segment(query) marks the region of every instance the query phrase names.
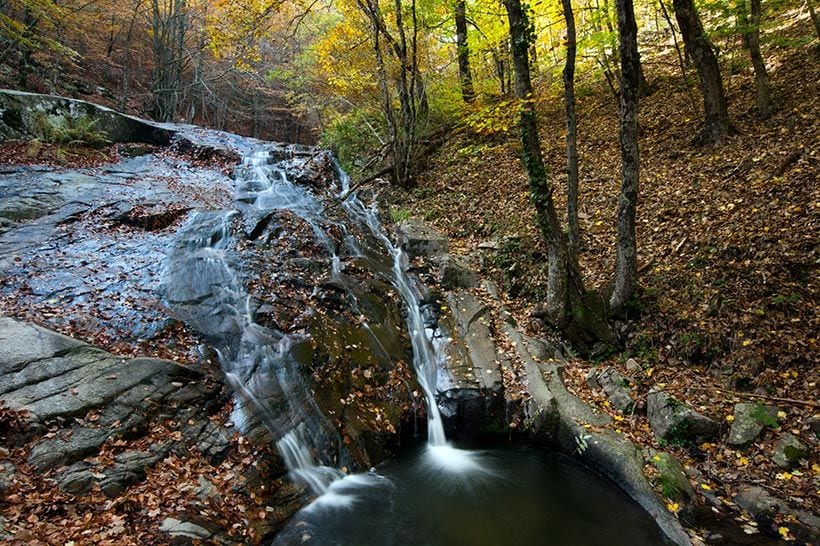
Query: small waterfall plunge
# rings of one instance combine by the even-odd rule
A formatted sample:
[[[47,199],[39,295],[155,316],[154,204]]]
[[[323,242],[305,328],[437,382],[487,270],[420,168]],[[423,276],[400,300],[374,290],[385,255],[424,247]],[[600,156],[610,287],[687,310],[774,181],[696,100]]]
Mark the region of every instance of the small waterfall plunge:
[[[443,365],[446,354],[444,348],[445,338],[426,328],[422,314],[418,291],[407,274],[408,262],[406,255],[400,247],[392,243],[381,228],[375,203],[368,208],[350,189],[349,176],[336,164],[337,175],[341,182],[343,203],[351,217],[368,228],[392,259],[390,281],[400,294],[406,308],[407,316],[406,320],[413,351],[413,365],[418,381],[424,392],[428,415],[428,445],[426,455],[427,462],[434,467],[450,473],[455,473],[482,470],[475,453],[452,447],[447,441],[440,412],[436,400],[434,390],[437,372]]]
[[[338,433],[319,409],[300,370],[296,350],[305,336],[287,335],[255,323],[245,283],[238,273],[234,253],[237,243],[231,236],[230,224],[237,211],[196,213],[180,231],[166,267],[166,297],[179,317],[206,337],[216,349],[222,368],[242,402],[234,419],[242,426],[242,408],[250,405],[277,439],[276,445],[294,480],[307,484],[322,502],[343,506],[353,500],[348,491],[378,478],[371,474],[345,477],[339,469],[347,463],[347,455]],[[434,392],[437,369],[444,356],[442,337],[425,328],[417,290],[405,271],[408,265],[406,256],[382,231],[375,206],[366,206],[350,188],[348,176],[334,163],[343,208],[351,223],[332,221],[326,217],[324,204],[306,188],[291,182],[288,171],[279,161],[288,155],[278,148],[263,147],[246,157],[237,172],[236,200],[244,215],[258,220],[278,210],[286,210],[310,224],[315,240],[330,257],[330,275],[343,283],[339,250],[367,259],[375,273],[396,288],[405,307],[407,327],[413,350],[413,366],[427,403],[428,425],[427,463],[441,471],[455,473],[480,468],[473,453],[453,448],[447,443]],[[328,230],[340,230],[345,249],[338,249]],[[386,254],[390,262],[380,263],[372,257]],[[364,232],[369,236],[354,236],[353,231]]]

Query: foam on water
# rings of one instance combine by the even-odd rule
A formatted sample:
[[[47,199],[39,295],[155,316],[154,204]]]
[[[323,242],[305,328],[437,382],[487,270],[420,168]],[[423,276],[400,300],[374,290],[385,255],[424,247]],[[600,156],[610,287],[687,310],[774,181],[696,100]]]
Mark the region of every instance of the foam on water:
[[[314,500],[311,504],[304,508],[304,512],[309,512],[324,508],[340,509],[352,507],[357,500],[364,489],[369,489],[376,485],[389,485],[389,480],[374,472],[347,475],[331,483],[326,492]]]
[[[481,452],[459,449],[448,444],[438,445],[428,444],[424,453],[423,461],[426,468],[436,472],[452,475],[459,475],[467,477],[482,475],[493,475],[492,469],[481,462]]]

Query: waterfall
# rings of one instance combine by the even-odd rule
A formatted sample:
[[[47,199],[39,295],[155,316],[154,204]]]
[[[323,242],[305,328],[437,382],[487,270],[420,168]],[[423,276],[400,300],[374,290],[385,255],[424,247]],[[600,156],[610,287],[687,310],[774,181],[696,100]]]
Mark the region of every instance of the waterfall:
[[[406,273],[407,259],[401,248],[393,244],[383,231],[378,220],[378,212],[374,205],[367,207],[359,200],[355,192],[350,191],[349,176],[336,164],[337,174],[341,181],[342,191],[340,197],[350,216],[367,227],[374,237],[379,240],[392,259],[392,265],[390,281],[400,294],[407,311],[407,326],[413,351],[413,366],[417,376],[417,380],[424,393],[427,406],[428,422],[428,443],[433,446],[444,446],[447,442],[440,413],[435,398],[434,389],[437,369],[445,355],[442,350],[435,351],[432,341],[432,335],[428,336],[421,313],[419,297]]]
[[[400,294],[407,311],[407,327],[413,350],[413,364],[419,384],[424,392],[427,408],[428,443],[425,461],[430,468],[449,475],[486,474],[493,472],[481,464],[478,453],[455,448],[448,443],[434,392],[437,372],[443,365],[446,357],[445,338],[426,328],[423,320],[418,292],[407,273],[408,259],[400,247],[392,243],[381,228],[375,203],[367,208],[359,199],[355,192],[351,191],[349,177],[339,165],[334,163],[342,190],[340,196],[345,208],[353,219],[366,226],[392,258],[390,281]]]
[[[250,406],[277,439],[276,444],[293,480],[306,484],[325,502],[341,506],[350,502],[350,494],[341,493],[352,486],[367,483],[368,479],[346,477],[338,469],[346,456],[341,438],[317,406],[292,348],[305,339],[266,328],[254,322],[244,281],[237,275],[231,254],[236,245],[230,234],[230,223],[236,212],[197,212],[180,231],[166,267],[166,297],[180,317],[206,337],[216,349],[222,369],[244,405],[239,407],[235,422],[243,422],[242,407]],[[374,272],[390,283],[400,295],[406,311],[406,321],[413,352],[413,366],[426,400],[428,420],[428,455],[434,467],[449,472],[462,472],[479,467],[470,453],[451,447],[447,442],[434,391],[437,369],[445,357],[443,336],[436,337],[424,325],[417,289],[406,273],[408,260],[401,248],[393,244],[380,227],[376,205],[366,206],[351,189],[348,176],[335,164],[342,207],[352,222],[351,226],[327,219],[323,203],[306,188],[293,183],[279,158],[288,155],[279,148],[262,147],[244,158],[237,172],[236,202],[246,221],[258,222],[278,210],[287,210],[304,220],[311,228],[317,243],[324,247],[330,258],[331,277],[343,285],[347,282],[340,275],[342,266],[335,243],[327,231],[332,227],[340,231],[347,253],[368,259]],[[372,256],[383,256],[386,252],[390,259],[389,265],[381,263]],[[356,237],[349,228],[364,231],[363,236]],[[366,323],[365,328],[378,340]]]

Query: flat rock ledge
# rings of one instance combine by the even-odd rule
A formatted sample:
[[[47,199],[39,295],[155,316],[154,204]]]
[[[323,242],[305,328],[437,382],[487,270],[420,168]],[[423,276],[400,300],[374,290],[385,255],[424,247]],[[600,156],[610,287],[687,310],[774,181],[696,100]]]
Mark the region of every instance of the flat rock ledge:
[[[96,452],[109,438],[138,436],[154,418],[175,419],[195,422],[205,420],[209,411],[214,412],[218,407],[220,385],[206,382],[201,372],[167,360],[147,358],[122,358],[68,337],[5,317],[0,317],[0,402],[11,409],[25,412],[34,436],[49,427],[58,426],[57,432],[35,441],[28,461],[38,472],[68,465]]]
[[[220,409],[222,385],[206,379],[201,372],[167,360],[147,358],[122,358],[63,335],[5,317],[0,317],[0,404],[23,413],[30,429],[27,434],[16,439],[18,443],[33,441],[28,462],[38,472],[56,471],[54,476],[59,488],[68,494],[84,494],[97,484],[108,497],[115,497],[131,484],[144,479],[147,470],[176,448],[194,446],[214,462],[226,456],[231,441],[230,432],[214,425],[207,417]],[[187,424],[178,441],[152,446],[149,451],[126,451],[116,456],[114,465],[103,473],[96,472],[82,459],[96,454],[106,441],[139,437],[150,428],[151,423],[160,420],[173,420]],[[13,467],[5,462],[0,477],[0,487],[10,480]]]

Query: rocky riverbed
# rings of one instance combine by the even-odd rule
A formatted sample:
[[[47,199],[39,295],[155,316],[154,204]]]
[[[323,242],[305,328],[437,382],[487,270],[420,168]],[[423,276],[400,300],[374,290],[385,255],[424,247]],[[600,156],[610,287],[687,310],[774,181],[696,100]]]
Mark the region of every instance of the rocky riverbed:
[[[336,168],[326,152],[307,147],[265,144],[271,156],[323,203],[321,223],[334,256],[316,240],[316,224],[289,209],[260,210],[237,161],[263,143],[193,127],[152,125],[140,134],[161,135],[147,143],[118,145],[102,165],[7,165],[0,176],[0,488],[7,499],[1,503],[0,536],[21,543],[48,543],[56,536],[65,543],[138,544],[203,540],[213,543],[258,543],[271,537],[310,496],[304,487],[292,484],[273,445],[282,435],[249,396],[235,397],[222,367],[226,350],[237,353],[236,317],[247,315],[254,325],[296,341],[289,347],[299,374],[340,441],[325,455],[345,473],[366,469],[396,454],[405,442],[424,433],[424,397],[412,371],[411,343],[404,329],[402,302],[388,280],[389,260],[362,229],[346,221]],[[450,254],[448,240],[421,222],[407,222],[393,233],[409,256],[409,272],[417,282],[425,326],[446,351],[436,374],[435,392],[448,436],[466,441],[516,441],[548,446],[573,456],[617,484],[649,513],[672,543],[733,541],[726,531],[685,530],[680,520],[704,528],[701,512],[716,510],[728,518],[731,509],[690,484],[703,484],[666,453],[640,450],[619,431],[615,418],[589,407],[565,387],[566,354],[557,342],[529,337],[519,330],[493,283],[482,281],[465,261]],[[721,426],[657,388],[644,403],[633,395],[639,365],[631,377],[612,369],[599,369],[587,379],[621,412],[646,411],[655,434],[666,441],[703,442],[721,433]],[[734,501],[763,525],[787,526],[787,532],[809,542],[819,527],[815,517],[750,486]],[[231,237],[220,259],[231,268],[218,283],[197,285],[196,269],[199,255],[182,252],[204,236],[211,246],[220,237]],[[738,408],[730,440],[740,446],[761,431],[745,415],[756,408]],[[797,438],[783,447],[784,465],[810,449]],[[673,507],[657,494],[665,483],[676,483],[681,495]],[[220,291],[235,285],[248,297],[242,307]],[[286,400],[275,388],[268,393],[267,407],[285,408]],[[48,100],[50,111],[72,109]],[[23,124],[14,129],[18,138],[28,129]]]

